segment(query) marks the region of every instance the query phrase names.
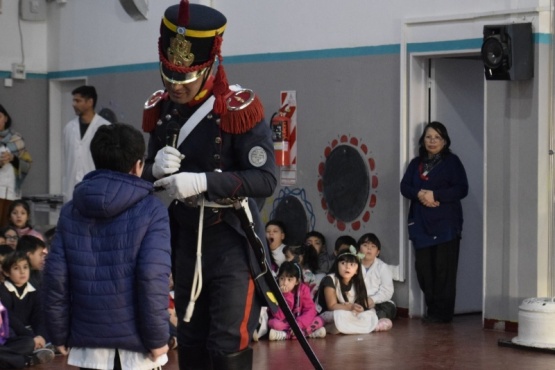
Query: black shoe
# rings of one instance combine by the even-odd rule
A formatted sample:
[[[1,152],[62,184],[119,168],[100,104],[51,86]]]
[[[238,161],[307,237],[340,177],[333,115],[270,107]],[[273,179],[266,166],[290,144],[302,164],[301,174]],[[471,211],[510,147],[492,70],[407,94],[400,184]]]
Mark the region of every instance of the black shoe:
[[[53,351],[49,349],[43,348],[34,351],[30,358],[29,363],[28,365],[31,366],[35,365],[48,363],[52,361],[53,360],[55,356],[54,351]]]
[[[226,355],[220,356],[211,356],[212,363],[213,369],[224,370],[252,370],[253,352],[252,348],[248,347],[241,351],[234,353]]]

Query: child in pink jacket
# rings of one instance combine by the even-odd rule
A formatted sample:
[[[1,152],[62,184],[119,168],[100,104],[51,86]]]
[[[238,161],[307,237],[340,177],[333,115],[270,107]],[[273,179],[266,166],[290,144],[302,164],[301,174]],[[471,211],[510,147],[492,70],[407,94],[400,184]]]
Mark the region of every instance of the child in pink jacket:
[[[314,338],[322,338],[326,336],[323,320],[317,314],[316,308],[311,293],[310,288],[303,282],[301,268],[297,263],[289,261],[285,261],[280,266],[277,279],[282,293],[300,328],[307,337]],[[269,336],[269,340],[282,340],[294,338],[294,335],[283,311],[281,309],[267,322],[270,329]]]

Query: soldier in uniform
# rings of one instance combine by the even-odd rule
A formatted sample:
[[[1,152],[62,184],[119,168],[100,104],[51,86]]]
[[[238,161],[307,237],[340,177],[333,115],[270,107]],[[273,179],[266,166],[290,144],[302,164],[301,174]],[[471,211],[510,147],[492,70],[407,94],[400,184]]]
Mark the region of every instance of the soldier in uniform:
[[[252,369],[252,352],[249,343],[258,322],[261,304],[275,306],[260,274],[262,269],[255,260],[237,216],[230,204],[237,199],[247,199],[258,237],[264,241],[264,229],[254,200],[272,195],[277,182],[270,126],[265,122],[262,104],[252,91],[229,85],[223,68],[220,48],[226,23],[225,16],[213,8],[183,1],[166,10],[162,20],[159,42],[160,71],[165,89],[154,93],[144,106],[143,129],[150,134],[146,163],[143,177],[154,182],[155,187],[164,189],[173,200],[169,208],[172,238],[173,268],[175,288],[175,304],[178,317],[178,349],[180,369]],[[216,72],[211,71],[217,58],[219,63]]]

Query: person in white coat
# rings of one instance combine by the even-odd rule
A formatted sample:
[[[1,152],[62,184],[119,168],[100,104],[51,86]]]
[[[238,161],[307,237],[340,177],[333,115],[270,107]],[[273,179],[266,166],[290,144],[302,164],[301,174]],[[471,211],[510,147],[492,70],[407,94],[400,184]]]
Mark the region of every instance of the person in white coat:
[[[380,241],[376,235],[372,233],[366,233],[360,237],[357,243],[359,253],[364,255],[361,261],[363,275],[368,297],[368,306],[375,309],[379,319],[383,318],[394,319],[396,316],[396,304],[391,300],[394,292],[394,286],[391,272],[389,266],[378,257],[381,251],[381,245]]]
[[[64,142],[64,153],[65,165],[62,186],[62,190],[64,197],[64,202],[71,201],[73,194],[73,190],[76,184],[80,182],[86,174],[96,169],[95,168],[90,151],[90,144],[99,126],[111,124],[95,112],[97,97],[96,89],[92,86],[84,86],[77,87],[72,92],[73,98],[72,105],[77,116],[66,125],[63,132]]]

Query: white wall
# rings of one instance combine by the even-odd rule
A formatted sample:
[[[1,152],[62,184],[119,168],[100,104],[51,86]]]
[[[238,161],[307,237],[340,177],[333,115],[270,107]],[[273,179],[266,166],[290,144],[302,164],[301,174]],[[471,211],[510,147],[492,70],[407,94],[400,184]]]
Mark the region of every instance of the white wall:
[[[29,71],[40,73],[45,73],[47,70],[46,58],[47,52],[47,34],[46,32],[47,22],[34,22],[22,21],[18,22],[19,0],[4,0],[2,3],[2,11],[0,15],[0,71],[11,71],[11,65],[16,62],[18,63],[22,62],[21,40],[19,31],[21,25],[21,35],[23,39],[23,50],[25,57],[24,63]]]
[[[224,55],[245,55],[397,44],[401,41],[403,19],[454,16],[470,13],[505,12],[511,10],[526,9],[549,5],[549,0],[472,0],[462,1],[452,0],[388,1],[366,0],[351,0],[345,3],[334,0],[283,0],[279,1],[225,0],[202,1],[222,11],[229,18],[223,50]],[[119,1],[113,0],[80,1],[69,0],[64,4],[47,2],[47,22],[21,22],[23,31],[26,58],[29,71],[40,73],[152,62],[157,60],[156,41],[161,17],[167,6],[178,3],[178,0],[160,0],[150,1],[149,20],[135,21],[125,13]],[[20,55],[19,31],[17,26],[18,0],[4,0],[0,20],[0,71],[11,71],[11,63],[19,61]],[[441,40],[453,40],[480,35],[463,35],[451,32],[431,35]]]

